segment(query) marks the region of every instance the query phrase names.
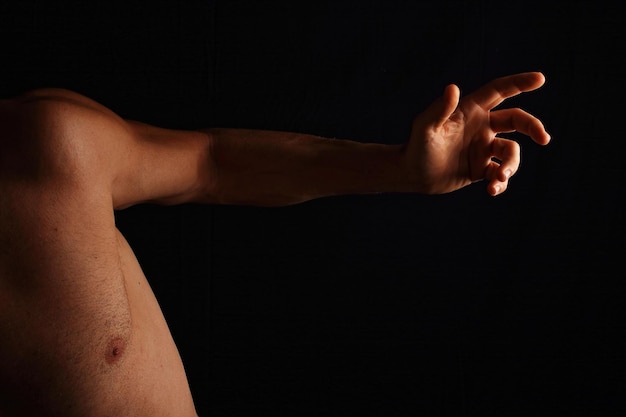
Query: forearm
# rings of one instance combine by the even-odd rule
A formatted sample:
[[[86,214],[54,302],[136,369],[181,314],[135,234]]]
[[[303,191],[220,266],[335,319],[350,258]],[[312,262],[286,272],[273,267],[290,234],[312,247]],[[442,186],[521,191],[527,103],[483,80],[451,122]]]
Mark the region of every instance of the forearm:
[[[277,206],[295,204],[317,198],[336,195],[393,192],[405,192],[410,188],[404,166],[402,147],[397,145],[370,144],[344,140],[327,139],[305,134],[251,130],[227,129],[206,129],[210,142],[211,172],[214,177],[211,182],[209,201],[225,204],[234,204],[264,206]]]

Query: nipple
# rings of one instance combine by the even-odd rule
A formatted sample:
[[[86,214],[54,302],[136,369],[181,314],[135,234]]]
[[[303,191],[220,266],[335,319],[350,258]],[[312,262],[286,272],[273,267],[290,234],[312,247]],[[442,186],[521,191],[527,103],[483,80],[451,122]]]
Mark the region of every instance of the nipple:
[[[105,355],[107,363],[112,364],[118,362],[121,358],[124,352],[126,347],[126,343],[127,343],[125,339],[121,337],[117,337],[112,339],[109,343],[107,347],[106,353]]]

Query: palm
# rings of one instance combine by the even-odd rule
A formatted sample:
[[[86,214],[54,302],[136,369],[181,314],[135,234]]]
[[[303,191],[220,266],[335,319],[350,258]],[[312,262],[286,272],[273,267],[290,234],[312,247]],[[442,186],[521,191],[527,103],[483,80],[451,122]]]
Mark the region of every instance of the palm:
[[[455,86],[447,86],[443,96],[415,119],[410,140],[407,147],[407,154],[410,172],[418,190],[427,193],[444,193],[456,190],[478,180],[487,179],[489,183],[489,191],[493,196],[505,190],[509,179],[519,166],[519,145],[515,142],[497,137],[496,133],[515,131],[519,131],[532,137],[537,143],[545,144],[550,140],[540,121],[529,114],[519,109],[491,110],[507,98],[525,91],[533,90],[543,85],[543,76],[538,73],[525,73],[497,79],[459,101],[459,89]]]

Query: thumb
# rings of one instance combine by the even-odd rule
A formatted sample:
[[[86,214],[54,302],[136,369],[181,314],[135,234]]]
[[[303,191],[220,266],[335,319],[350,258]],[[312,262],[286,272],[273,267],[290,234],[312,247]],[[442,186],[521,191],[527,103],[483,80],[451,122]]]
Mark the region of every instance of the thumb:
[[[449,84],[444,90],[442,97],[431,105],[431,108],[429,112],[435,128],[439,128],[446,122],[456,109],[458,105],[460,97],[460,92],[459,87],[453,84]]]

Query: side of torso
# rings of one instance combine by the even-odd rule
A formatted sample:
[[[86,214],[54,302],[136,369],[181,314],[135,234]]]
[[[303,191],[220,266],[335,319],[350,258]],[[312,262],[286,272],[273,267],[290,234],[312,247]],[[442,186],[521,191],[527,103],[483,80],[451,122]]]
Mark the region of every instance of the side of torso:
[[[36,143],[40,140],[55,142],[57,134],[87,135],[90,129],[81,129],[91,110],[77,108],[83,122],[67,130],[63,124],[68,115],[51,113],[52,120],[36,138],[27,118],[10,127],[4,126],[0,145],[0,295],[0,415],[77,415],[103,416],[110,415],[191,416],[195,413],[181,360],[159,307],[130,247],[115,227],[111,198],[105,181],[83,175],[73,176],[72,169],[72,150],[60,154],[54,164],[67,164],[71,169],[57,171],[47,165],[47,159],[38,152],[55,145]]]

